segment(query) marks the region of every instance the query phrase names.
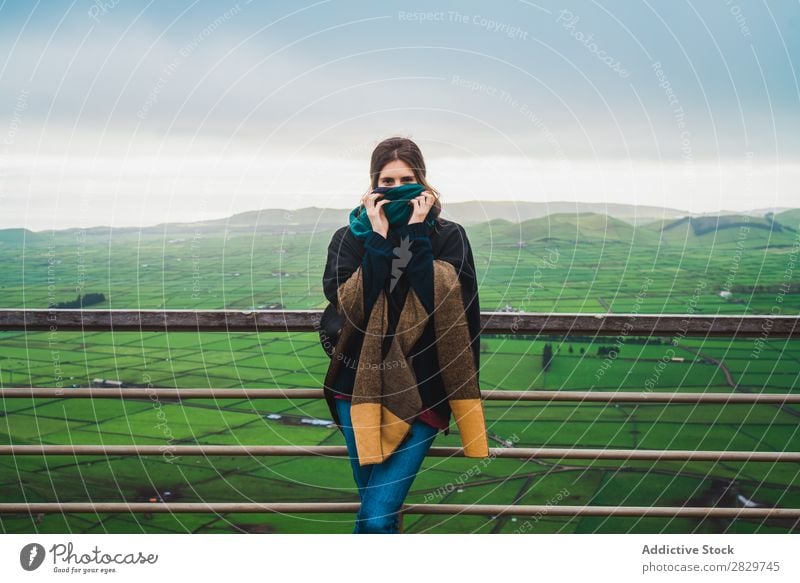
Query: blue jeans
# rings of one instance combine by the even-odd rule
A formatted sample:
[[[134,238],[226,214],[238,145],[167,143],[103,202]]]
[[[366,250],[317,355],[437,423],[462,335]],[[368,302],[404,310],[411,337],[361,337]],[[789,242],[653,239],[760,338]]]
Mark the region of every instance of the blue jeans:
[[[406,438],[390,456],[381,463],[359,466],[357,451],[350,413],[351,402],[344,399],[336,399],[336,406],[348,450],[348,454],[361,501],[360,509],[357,516],[353,533],[383,533],[387,534],[399,532],[399,511],[422,463],[439,430],[419,420],[414,421]]]

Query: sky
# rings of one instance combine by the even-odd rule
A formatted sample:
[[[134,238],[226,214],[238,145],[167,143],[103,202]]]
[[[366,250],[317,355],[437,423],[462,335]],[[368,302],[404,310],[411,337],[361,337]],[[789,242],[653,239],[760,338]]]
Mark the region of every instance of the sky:
[[[495,2],[275,2],[78,0],[0,1],[0,228],[23,227],[36,230],[99,226],[126,227],[217,218],[261,208],[355,207],[368,185],[370,153],[382,139],[396,135],[412,138],[424,152],[429,180],[442,194],[442,201],[574,201],[662,206],[696,213],[800,206],[800,2],[715,1],[635,2],[611,1],[538,2],[502,0]]]

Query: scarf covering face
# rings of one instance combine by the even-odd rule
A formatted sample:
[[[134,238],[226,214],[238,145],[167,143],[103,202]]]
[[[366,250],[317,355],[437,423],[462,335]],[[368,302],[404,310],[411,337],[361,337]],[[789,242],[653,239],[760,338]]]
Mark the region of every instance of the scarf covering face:
[[[385,199],[392,201],[383,205],[383,209],[390,226],[398,226],[406,224],[411,215],[412,209],[408,202],[421,194],[427,187],[417,183],[407,183],[394,187],[380,187],[373,189],[373,193],[383,194]],[[360,239],[365,239],[373,229],[366,211],[362,204],[351,211],[349,216],[350,228],[353,234]],[[429,215],[425,221],[429,227],[433,227],[434,221]]]
[[[359,357],[351,403],[351,416],[360,466],[381,463],[395,451],[407,435],[422,406],[414,370],[407,356],[421,335],[429,317],[434,317],[435,343],[439,368],[448,402],[457,423],[465,457],[488,458],[489,450],[482,404],[458,274],[454,265],[446,261],[433,259],[435,314],[428,314],[413,287],[409,287],[395,332],[386,357],[382,358],[382,345],[388,326],[388,302],[385,290],[381,291],[370,313],[364,314],[362,270],[361,265],[338,289],[338,312],[344,315],[344,323],[324,383],[330,387],[342,363],[342,351],[356,326],[365,332]]]

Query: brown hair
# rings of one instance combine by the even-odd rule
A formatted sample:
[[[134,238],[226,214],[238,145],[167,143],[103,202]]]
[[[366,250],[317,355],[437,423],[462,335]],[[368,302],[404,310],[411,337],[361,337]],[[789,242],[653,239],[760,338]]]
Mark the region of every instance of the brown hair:
[[[422,152],[416,143],[407,138],[394,136],[380,142],[373,151],[370,164],[370,192],[377,187],[380,173],[386,164],[395,160],[401,160],[405,162],[412,168],[416,181],[434,194],[435,198],[431,211],[431,216],[435,222],[437,230],[440,225],[439,216],[442,210],[439,192],[429,184],[426,178],[426,168]]]

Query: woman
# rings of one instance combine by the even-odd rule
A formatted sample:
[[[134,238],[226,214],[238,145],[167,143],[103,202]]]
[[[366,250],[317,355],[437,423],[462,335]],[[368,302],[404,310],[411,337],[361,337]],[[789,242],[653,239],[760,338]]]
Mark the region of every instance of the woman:
[[[395,137],[382,141],[373,151],[370,168],[371,189],[350,214],[349,224],[337,230],[331,239],[323,281],[324,292],[329,302],[320,321],[320,340],[331,359],[323,389],[335,424],[343,433],[361,502],[353,533],[398,533],[402,527],[399,511],[424,458],[439,430],[449,435],[450,414],[454,415],[466,457],[487,457],[489,453],[478,377],[480,316],[475,269],[470,245],[462,225],[440,218],[441,205],[437,191],[428,184],[421,149],[410,139]]]

